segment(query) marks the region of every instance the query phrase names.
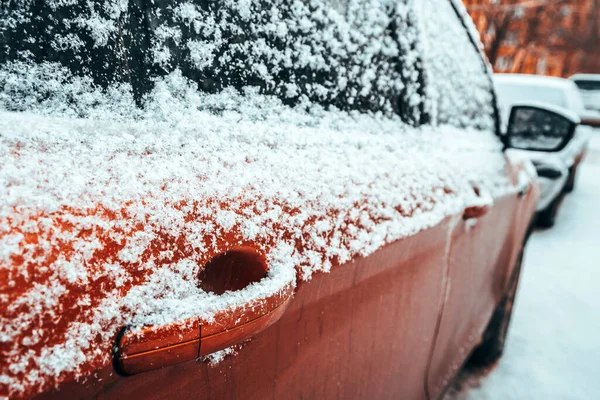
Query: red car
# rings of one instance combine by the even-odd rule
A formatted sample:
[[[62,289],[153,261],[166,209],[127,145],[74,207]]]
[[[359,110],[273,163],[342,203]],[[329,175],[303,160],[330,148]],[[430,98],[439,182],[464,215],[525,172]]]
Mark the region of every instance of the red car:
[[[573,121],[546,109],[515,107],[506,138],[500,135],[500,121],[490,74],[463,8],[457,1],[437,0],[424,4],[407,1],[225,1],[158,2],[13,2],[2,5],[0,57],[0,397],[19,398],[383,398],[438,399],[466,359],[489,364],[501,355],[521,266],[522,255],[540,189],[532,182],[532,165],[509,161],[503,151],[509,144],[523,148],[539,139],[560,149],[572,133]]]

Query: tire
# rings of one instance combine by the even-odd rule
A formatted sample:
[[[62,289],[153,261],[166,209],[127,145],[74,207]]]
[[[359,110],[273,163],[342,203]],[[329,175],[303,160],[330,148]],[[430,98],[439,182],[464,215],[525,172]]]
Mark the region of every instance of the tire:
[[[559,195],[556,199],[551,202],[546,209],[538,213],[536,220],[536,226],[543,228],[550,228],[554,226],[558,212],[559,207],[562,199],[562,195]]]
[[[482,337],[482,341],[470,356],[468,363],[473,366],[482,367],[490,366],[497,362],[503,353],[508,330],[511,318],[522,266],[523,249],[519,256],[512,276],[507,291],[497,307]]]
[[[576,178],[577,166],[575,165],[571,168],[567,183],[566,184],[564,190],[566,193],[570,193],[574,191]]]

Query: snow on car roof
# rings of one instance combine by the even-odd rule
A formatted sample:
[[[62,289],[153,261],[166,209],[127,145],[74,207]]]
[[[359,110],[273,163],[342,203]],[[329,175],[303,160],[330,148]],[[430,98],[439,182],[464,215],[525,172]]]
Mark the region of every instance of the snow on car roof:
[[[573,83],[567,79],[556,77],[538,75],[522,74],[508,74],[503,73],[499,74],[494,74],[493,78],[495,82],[499,82],[507,84],[547,87],[563,89],[572,87]]]
[[[535,75],[517,74],[494,74],[493,77],[499,101],[501,105],[504,118],[506,118],[509,111],[509,107],[516,102],[531,101],[543,102],[548,104],[565,108],[580,115],[585,114],[585,106],[582,98],[574,82],[568,79],[553,77]]]

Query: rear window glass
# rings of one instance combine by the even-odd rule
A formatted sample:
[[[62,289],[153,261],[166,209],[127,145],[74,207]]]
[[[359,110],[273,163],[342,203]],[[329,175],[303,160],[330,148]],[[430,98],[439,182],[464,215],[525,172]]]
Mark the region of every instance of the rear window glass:
[[[195,83],[201,92],[216,93],[228,88],[239,90],[249,87],[259,88],[259,93],[276,96],[289,105],[310,102],[344,110],[375,111],[400,115],[405,121],[417,124],[422,118],[422,87],[415,18],[410,1],[322,0],[304,1],[282,0],[167,1],[157,0],[151,2],[81,1],[3,2],[1,12],[8,16],[0,21],[0,86],[5,88],[0,101],[8,110],[23,110],[41,103],[57,100],[75,109],[77,114],[85,114],[85,109],[106,102],[106,93],[131,95],[139,107],[153,89],[157,78],[176,72]]]

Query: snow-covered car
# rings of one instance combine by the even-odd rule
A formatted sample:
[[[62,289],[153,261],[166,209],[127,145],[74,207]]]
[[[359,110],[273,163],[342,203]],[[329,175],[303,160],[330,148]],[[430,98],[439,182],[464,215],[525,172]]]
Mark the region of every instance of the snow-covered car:
[[[155,0],[151,2],[80,1],[3,3],[0,27],[0,397],[85,398],[389,398],[420,399],[439,398],[466,359],[491,364],[501,355],[517,286],[523,253],[539,193],[531,163],[506,158],[505,144],[552,140],[559,149],[571,130],[552,110],[536,109],[536,117],[553,118],[564,131],[539,132],[520,125],[503,136],[491,75],[464,7],[458,1],[293,1],[289,0],[189,2]],[[515,116],[528,111],[514,107]]]
[[[494,74],[494,83],[505,123],[512,104],[526,102],[540,102],[566,109],[576,114],[581,121],[588,113],[584,105],[576,85],[570,80],[561,78],[542,76],[519,74]],[[569,193],[574,189],[578,165],[583,159],[586,152],[588,143],[592,128],[580,123],[570,143],[559,152],[550,153],[542,151],[528,151],[524,154],[534,161],[542,163],[552,163],[563,162],[570,174],[564,189]]]
[[[600,74],[576,74],[568,78],[571,80],[577,85],[585,106],[588,111],[586,115],[582,117],[583,123],[586,123],[596,127],[600,127]]]

